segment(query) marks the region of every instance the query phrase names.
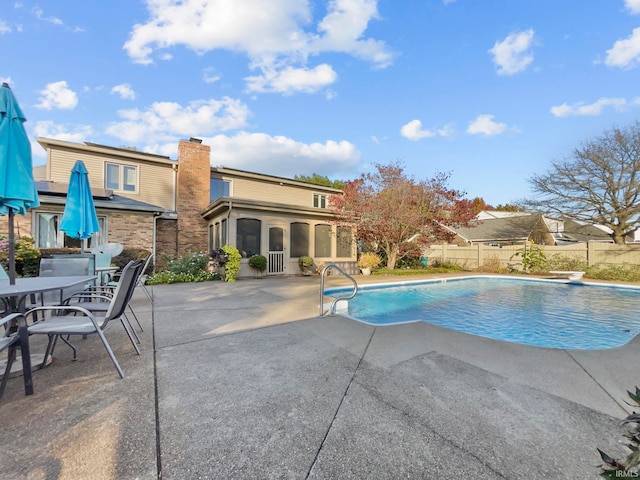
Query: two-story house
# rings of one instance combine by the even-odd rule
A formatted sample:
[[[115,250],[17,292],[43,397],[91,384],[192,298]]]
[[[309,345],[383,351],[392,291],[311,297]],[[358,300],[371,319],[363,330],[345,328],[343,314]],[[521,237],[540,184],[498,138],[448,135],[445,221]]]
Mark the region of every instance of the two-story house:
[[[48,152],[46,165],[34,169],[41,205],[23,217],[15,218],[19,234],[33,235],[37,246],[44,248],[80,245],[79,241],[66,236],[58,228],[64,207],[70,171],[76,160],[81,160],[86,164],[101,230],[89,240],[89,246],[110,242],[122,243],[126,248],[144,248],[154,253],[156,259],[171,258],[192,251],[208,251],[226,244],[236,246],[243,256],[240,276],[253,275],[247,261],[251,255],[259,253],[268,257],[268,275],[299,273],[297,261],[300,256],[308,255],[318,262],[336,262],[351,273],[356,271],[356,246],[351,226],[338,225],[328,205],[330,195],[341,195],[340,190],[285,178],[210,165],[210,147],[195,139],[180,141],[177,160],[128,148],[117,148],[89,143],[81,144],[38,137],[38,143]],[[6,232],[6,218],[0,218],[0,231]]]

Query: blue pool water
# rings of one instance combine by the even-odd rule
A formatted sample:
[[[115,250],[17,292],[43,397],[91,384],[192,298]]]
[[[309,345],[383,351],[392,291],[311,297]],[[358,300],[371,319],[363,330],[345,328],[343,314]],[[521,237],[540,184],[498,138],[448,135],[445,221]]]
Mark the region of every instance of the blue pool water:
[[[528,345],[566,349],[602,349],[623,346],[640,332],[640,288],[587,284],[503,277],[464,277],[444,280],[395,284],[361,286],[358,295],[349,301],[348,316],[365,323],[378,326],[421,321],[480,336]],[[336,288],[327,291],[327,295],[347,290]]]

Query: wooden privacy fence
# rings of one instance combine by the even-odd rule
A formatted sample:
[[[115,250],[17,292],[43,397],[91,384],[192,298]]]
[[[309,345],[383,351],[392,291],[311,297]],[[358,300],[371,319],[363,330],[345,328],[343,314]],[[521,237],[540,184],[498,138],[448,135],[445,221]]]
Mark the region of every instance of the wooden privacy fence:
[[[490,246],[481,244],[467,246],[445,245],[432,245],[426,253],[430,263],[437,261],[456,264],[469,269],[476,269],[485,265],[495,265],[499,262],[501,267],[510,267],[521,268],[521,257],[513,257],[519,251],[523,251],[524,244],[520,245]],[[545,255],[548,259],[557,254],[565,257],[587,262],[588,266],[610,264],[608,265],[640,264],[640,245],[619,245],[596,242],[590,242],[561,246],[553,246],[537,245],[543,250]],[[526,248],[530,249],[531,245],[527,244]]]

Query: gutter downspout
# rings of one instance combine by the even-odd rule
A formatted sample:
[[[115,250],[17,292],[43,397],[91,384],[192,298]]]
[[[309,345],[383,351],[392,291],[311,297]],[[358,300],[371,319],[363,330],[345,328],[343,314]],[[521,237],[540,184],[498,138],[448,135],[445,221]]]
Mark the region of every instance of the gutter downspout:
[[[173,204],[172,209],[173,211],[177,211],[177,194],[178,196],[177,187],[177,180],[178,164],[176,164],[172,166],[173,174]]]
[[[152,241],[152,265],[155,272],[157,245],[156,247],[157,235],[157,221],[161,214],[160,212],[154,212],[153,224]]]
[[[177,177],[179,165],[177,160],[175,165],[172,166],[173,172],[173,211],[176,212],[176,222],[175,241],[175,245],[174,254],[177,258],[179,251],[179,221],[177,217],[178,213],[177,208],[178,184],[178,180]]]

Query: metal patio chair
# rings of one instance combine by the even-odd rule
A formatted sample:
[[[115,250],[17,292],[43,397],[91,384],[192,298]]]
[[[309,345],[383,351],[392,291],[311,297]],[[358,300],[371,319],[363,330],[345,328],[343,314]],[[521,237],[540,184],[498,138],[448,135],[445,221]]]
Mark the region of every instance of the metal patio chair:
[[[19,318],[23,317],[23,315],[18,313],[14,313],[0,318],[0,353],[8,348],[8,355],[4,374],[0,383],[0,397],[2,397],[4,393],[8,379],[10,375],[13,364],[16,358],[16,354],[19,347],[22,350],[22,354],[25,355],[25,350],[28,354],[28,349],[23,349],[17,331],[14,331],[11,327],[16,324]],[[25,377],[25,389],[27,380]]]
[[[52,316],[47,316],[28,327],[29,334],[33,335],[44,334],[48,335],[49,339],[44,358],[46,362],[53,353],[57,341],[59,337],[72,348],[74,361],[77,357],[77,349],[68,341],[68,335],[85,335],[97,334],[102,342],[120,377],[124,379],[124,374],[106,338],[104,332],[113,322],[120,321],[138,355],[140,352],[133,337],[127,322],[124,318],[125,310],[134,290],[139,267],[135,261],[131,261],[124,267],[120,281],[109,301],[109,306],[104,315],[97,315],[78,305],[61,305],[37,307],[25,312],[26,317],[46,311],[51,312]]]
[[[112,285],[103,285],[90,287],[71,296],[62,303],[65,305],[73,305],[80,306],[95,314],[103,315],[108,309],[112,298],[119,282],[117,282]],[[144,266],[144,260],[132,261],[136,272],[134,280],[134,286],[131,293],[132,296]],[[129,300],[126,307],[128,311],[135,319],[141,331],[144,331],[142,326]],[[126,311],[125,311],[122,316],[128,323],[137,343],[140,344],[141,342],[131,323]]]
[[[50,258],[42,258],[40,262],[39,275],[43,277],[77,275],[95,275],[95,258],[91,255],[61,255]],[[76,287],[65,289],[58,294],[55,292],[47,292],[42,295],[40,301],[41,305],[59,304],[72,295],[83,290],[89,285],[80,285]]]

